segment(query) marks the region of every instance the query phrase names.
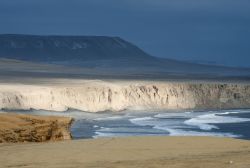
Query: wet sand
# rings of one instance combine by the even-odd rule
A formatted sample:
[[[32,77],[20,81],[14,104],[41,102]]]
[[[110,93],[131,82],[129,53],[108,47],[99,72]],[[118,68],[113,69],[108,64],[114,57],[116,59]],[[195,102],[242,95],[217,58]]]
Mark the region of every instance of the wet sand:
[[[99,139],[89,140],[67,141],[52,143],[43,143],[13,144],[1,144],[0,147],[0,167],[19,167],[32,168],[37,167],[41,168],[48,167],[68,168],[77,167],[92,168],[96,167],[109,168],[113,167],[144,168],[160,168],[164,167],[173,168],[226,168],[250,168],[250,141],[239,140],[227,138],[201,137],[134,137],[132,138],[119,138]]]

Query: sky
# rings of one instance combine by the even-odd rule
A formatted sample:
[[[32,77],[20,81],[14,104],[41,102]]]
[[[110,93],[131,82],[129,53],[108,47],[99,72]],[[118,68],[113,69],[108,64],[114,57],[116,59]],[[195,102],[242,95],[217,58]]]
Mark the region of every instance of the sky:
[[[250,0],[0,0],[0,34],[25,34],[48,35],[95,35],[118,36],[135,44],[153,56],[206,63],[213,63],[231,66],[250,67]]]

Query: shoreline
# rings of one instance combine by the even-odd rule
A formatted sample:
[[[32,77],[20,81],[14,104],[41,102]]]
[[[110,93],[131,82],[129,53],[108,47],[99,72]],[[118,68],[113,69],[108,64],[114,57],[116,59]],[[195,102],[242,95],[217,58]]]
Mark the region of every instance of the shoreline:
[[[122,112],[108,112],[94,113],[77,111],[59,112],[55,112],[39,110],[25,111],[17,111],[7,112],[10,114],[22,114],[38,116],[42,116],[67,117],[74,118],[74,121],[71,126],[70,129],[73,139],[88,139],[108,137],[139,136],[183,136],[181,135],[190,136],[206,136],[229,137],[240,139],[250,139],[250,134],[244,131],[248,126],[250,120],[249,115],[250,109],[240,109],[234,110],[199,111],[194,112],[188,111],[155,111],[157,110],[149,111],[138,111],[130,110]],[[238,128],[242,128],[241,132]],[[230,127],[235,126],[235,129]],[[164,121],[166,123],[162,125]]]

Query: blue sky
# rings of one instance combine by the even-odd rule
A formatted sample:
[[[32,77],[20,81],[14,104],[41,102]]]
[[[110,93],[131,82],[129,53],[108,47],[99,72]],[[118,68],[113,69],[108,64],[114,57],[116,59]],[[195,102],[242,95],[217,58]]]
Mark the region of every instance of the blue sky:
[[[0,0],[0,33],[43,34],[76,35],[96,35],[119,36],[134,43],[152,55],[160,57],[171,58],[182,60],[189,60],[214,62],[225,65],[250,67],[250,0]]]

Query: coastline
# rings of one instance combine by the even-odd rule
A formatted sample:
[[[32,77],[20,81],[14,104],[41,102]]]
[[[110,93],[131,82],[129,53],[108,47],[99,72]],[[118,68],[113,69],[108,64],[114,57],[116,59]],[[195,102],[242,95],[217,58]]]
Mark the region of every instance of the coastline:
[[[77,109],[89,112],[96,112],[109,110],[118,112],[127,108],[139,108],[155,109],[160,106],[162,110],[169,109],[175,110],[188,108],[193,110],[245,108],[250,108],[250,86],[248,81],[244,82],[239,81],[235,82],[198,81],[194,80],[180,81],[164,81],[156,80],[152,81],[142,80],[102,80],[42,78],[41,77],[33,78],[28,79],[24,78],[0,79],[0,84],[1,88],[0,95],[0,108],[16,110],[42,109],[52,111],[63,111],[71,109]],[[42,143],[33,143],[37,141],[29,143],[4,143],[0,144],[0,167],[50,168],[58,167],[62,168],[77,167],[97,167],[108,168],[112,167],[145,168],[159,168],[163,167],[176,168],[190,167],[215,168],[231,167],[238,168],[247,168],[250,163],[249,159],[250,155],[250,141],[229,138],[207,137],[170,137],[158,136],[156,137],[136,137],[114,138],[105,138],[82,140],[64,141],[56,142],[63,139],[42,141]],[[35,116],[37,120],[41,120],[42,116]],[[161,102],[168,97],[168,103]],[[57,120],[61,117],[55,116],[52,120]],[[129,92],[125,94],[126,88]],[[235,93],[239,93],[235,98]],[[121,96],[125,99],[117,98]],[[124,104],[129,106],[124,108]]]
[[[92,80],[72,80],[68,79],[58,80],[41,80],[33,79],[30,84],[20,81],[17,83],[1,83],[0,98],[0,108],[8,110],[26,110],[33,109],[38,110],[63,111],[70,109],[75,109],[88,112],[113,111],[121,111],[127,109],[155,109],[168,110],[183,109],[196,110],[219,109],[250,108],[250,85],[243,83],[236,84],[218,83],[181,82],[143,81],[114,81]]]

